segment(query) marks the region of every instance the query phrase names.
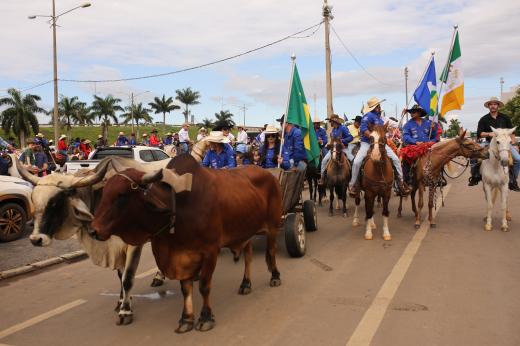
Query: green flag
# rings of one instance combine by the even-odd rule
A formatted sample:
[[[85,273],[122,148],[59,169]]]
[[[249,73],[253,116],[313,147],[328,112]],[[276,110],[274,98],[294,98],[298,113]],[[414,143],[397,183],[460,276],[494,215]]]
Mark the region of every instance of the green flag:
[[[287,119],[288,122],[298,126],[301,131],[308,162],[313,163],[317,166],[319,165],[320,148],[318,143],[305,96],[296,65],[295,64],[291,88]]]

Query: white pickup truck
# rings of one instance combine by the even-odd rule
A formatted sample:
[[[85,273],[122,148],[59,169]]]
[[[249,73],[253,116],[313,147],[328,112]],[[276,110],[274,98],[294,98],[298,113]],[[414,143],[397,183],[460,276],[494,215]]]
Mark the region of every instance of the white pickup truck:
[[[81,169],[94,169],[104,157],[115,156],[135,159],[136,161],[145,163],[164,160],[170,158],[163,150],[154,147],[138,146],[123,146],[119,147],[101,147],[94,150],[89,156],[88,160],[67,161],[64,166],[64,172],[69,173],[74,173]]]

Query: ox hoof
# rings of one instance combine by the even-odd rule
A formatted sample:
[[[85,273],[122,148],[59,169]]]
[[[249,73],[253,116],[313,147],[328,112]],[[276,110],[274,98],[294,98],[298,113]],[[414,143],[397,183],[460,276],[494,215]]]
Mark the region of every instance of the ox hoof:
[[[185,320],[181,320],[180,322],[179,320],[179,325],[177,329],[175,329],[175,332],[180,334],[188,332],[194,329],[194,322],[192,321]]]
[[[509,232],[509,230],[508,226],[502,226],[501,229],[501,231],[505,232]]]
[[[392,239],[391,235],[383,235],[383,237],[382,237],[384,241],[391,241]]]
[[[279,278],[271,278],[270,282],[270,286],[273,287],[277,287],[281,285],[281,279]]]
[[[126,314],[122,315],[118,315],[118,317],[116,321],[116,325],[128,325],[132,323],[133,321],[133,315],[131,314]]]
[[[216,323],[215,324],[215,320],[212,318],[208,320],[205,320],[199,319],[195,327],[196,330],[203,332],[208,331],[214,328]]]
[[[364,239],[367,240],[373,240],[373,235],[371,234],[369,235],[365,234]]]
[[[488,224],[486,224],[484,228],[486,232],[487,231],[492,231],[492,225]]]
[[[164,280],[159,279],[155,278],[154,278],[150,285],[152,287],[158,287],[163,285],[164,284]]]

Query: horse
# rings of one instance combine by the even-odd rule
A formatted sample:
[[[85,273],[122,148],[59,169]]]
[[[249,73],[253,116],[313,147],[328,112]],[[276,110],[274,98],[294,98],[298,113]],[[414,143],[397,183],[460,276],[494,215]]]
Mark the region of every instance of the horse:
[[[421,223],[421,214],[423,206],[423,197],[426,187],[429,187],[429,197],[428,201],[429,215],[428,219],[431,228],[435,228],[436,224],[433,216],[434,200],[437,187],[441,184],[441,173],[443,168],[449,161],[458,156],[463,156],[467,158],[482,159],[489,157],[487,150],[469,138],[465,138],[466,130],[461,130],[458,137],[443,142],[439,142],[431,146],[427,154],[419,158],[415,164],[411,195],[412,209],[415,215],[415,228],[418,229]],[[401,217],[402,203],[401,199],[397,217]],[[417,191],[419,192],[418,199],[418,204],[416,207],[415,196]]]
[[[330,195],[329,216],[333,216],[333,211],[334,191],[340,201],[341,199],[343,203],[343,217],[347,217],[346,199],[348,182],[350,181],[351,170],[351,166],[346,154],[343,153],[343,145],[340,139],[334,137],[331,141],[331,159],[326,169],[327,176],[326,183],[326,187],[329,189]]]
[[[323,191],[322,187],[318,183],[318,179],[319,181],[321,175],[320,173],[320,169],[323,157],[322,151],[320,152],[319,163],[317,167],[312,161],[307,167],[306,174],[306,180],[309,187],[309,198],[315,202],[317,199],[317,195],[319,195],[319,204],[321,207],[322,203]]]
[[[501,205],[502,223],[501,230],[505,232],[509,231],[508,224],[508,211],[507,204],[509,177],[508,170],[509,166],[511,135],[516,129],[516,127],[512,129],[496,129],[492,127],[492,130],[495,135],[491,141],[488,149],[490,154],[488,159],[483,161],[480,168],[485,196],[487,203],[487,212],[485,228],[486,231],[492,231],[492,213],[497,193],[500,191],[501,195]]]
[[[392,161],[387,155],[385,147],[386,145],[386,134],[388,125],[378,125],[373,127],[370,133],[370,149],[363,164],[363,174],[361,178],[361,188],[364,193],[365,207],[365,214],[366,228],[364,238],[371,241],[373,238],[372,230],[376,228],[373,216],[376,197],[381,197],[383,204],[383,233],[382,237],[386,241],[392,240],[388,225],[389,211],[388,206],[391,195],[394,176]],[[360,197],[356,196],[356,209],[354,217],[353,225],[359,224],[357,217],[357,210],[360,203]]]

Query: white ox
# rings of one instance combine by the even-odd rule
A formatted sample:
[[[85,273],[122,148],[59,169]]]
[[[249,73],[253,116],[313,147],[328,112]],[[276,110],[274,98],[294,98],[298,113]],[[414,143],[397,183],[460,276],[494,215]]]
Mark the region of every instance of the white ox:
[[[21,176],[35,186],[31,196],[35,208],[34,223],[34,229],[30,237],[31,242],[36,246],[49,246],[53,239],[64,240],[76,235],[82,247],[86,252],[94,264],[117,271],[121,286],[120,297],[115,310],[118,314],[117,324],[130,324],[133,319],[130,291],[132,287],[135,274],[139,263],[142,247],[137,247],[126,244],[117,236],[112,237],[104,243],[93,239],[87,234],[93,217],[94,206],[101,196],[102,184],[99,184],[105,176],[109,177],[119,171],[130,167],[139,169],[143,171],[153,171],[165,167],[169,160],[165,160],[143,165],[133,160],[118,158],[106,158],[92,171],[80,171],[73,175],[67,174],[52,174],[40,178],[31,174],[15,159],[17,169]],[[164,277],[159,271],[152,282],[152,286],[158,286],[163,283]]]

